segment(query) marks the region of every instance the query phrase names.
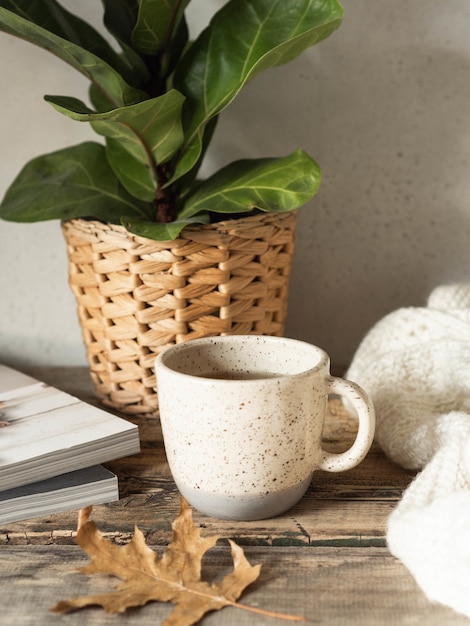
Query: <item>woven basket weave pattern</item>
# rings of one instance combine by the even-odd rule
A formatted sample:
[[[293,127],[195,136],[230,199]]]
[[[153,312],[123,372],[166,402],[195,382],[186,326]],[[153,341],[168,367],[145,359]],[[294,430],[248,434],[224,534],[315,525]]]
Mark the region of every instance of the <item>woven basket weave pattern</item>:
[[[282,335],[287,309],[288,283],[294,246],[295,212],[281,214],[264,214],[195,228],[187,227],[175,241],[158,242],[129,234],[123,227],[80,219],[63,222],[62,227],[67,243],[69,259],[69,282],[77,302],[79,318],[96,395],[107,405],[129,414],[154,414],[158,405],[155,391],[154,360],[156,355],[169,345],[197,337],[231,334],[257,334]]]

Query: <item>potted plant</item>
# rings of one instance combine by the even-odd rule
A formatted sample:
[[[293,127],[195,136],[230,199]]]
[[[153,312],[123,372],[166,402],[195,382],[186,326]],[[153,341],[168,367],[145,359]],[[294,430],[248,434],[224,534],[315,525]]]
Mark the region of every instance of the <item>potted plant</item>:
[[[130,413],[147,413],[156,409],[152,363],[156,354],[169,343],[207,334],[251,332],[281,334],[283,330],[296,210],[317,193],[321,169],[302,149],[284,157],[241,160],[228,165],[203,181],[197,175],[221,113],[234,99],[246,83],[262,71],[291,61],[306,49],[329,36],[341,23],[343,12],[338,0],[227,0],[196,39],[190,42],[185,10],[190,0],[103,0],[103,20],[110,37],[105,39],[88,23],[66,10],[55,0],[0,0],[0,30],[45,48],[90,79],[89,104],[68,96],[44,96],[58,111],[72,119],[90,124],[103,141],[87,142],[35,158],[26,164],[5,194],[0,209],[0,218],[21,222],[61,219],[68,247],[70,283],[76,297],[92,376],[98,396],[106,403]],[[108,43],[113,38],[120,50]]]

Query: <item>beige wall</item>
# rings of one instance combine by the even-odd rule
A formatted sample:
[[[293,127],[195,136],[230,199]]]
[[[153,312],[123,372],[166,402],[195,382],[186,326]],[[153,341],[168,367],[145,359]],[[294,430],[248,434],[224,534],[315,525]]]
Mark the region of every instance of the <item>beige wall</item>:
[[[400,306],[421,305],[435,284],[469,279],[470,205],[470,118],[468,114],[470,98],[470,3],[466,0],[344,0],[346,15],[344,23],[331,39],[312,49],[291,64],[257,77],[222,117],[206,170],[238,157],[281,155],[301,146],[321,163],[324,179],[317,198],[300,211],[287,334],[319,344],[329,351],[335,364],[347,364],[366,329],[386,313]],[[73,301],[66,283],[65,251],[58,224],[17,225],[0,222],[0,361],[16,364],[84,364],[85,359]],[[43,93],[83,95],[86,84],[76,73],[37,48],[0,33],[0,135],[1,141],[0,196],[26,160],[36,155],[94,137],[87,127],[61,116],[42,100]],[[193,12],[199,22],[218,2],[193,0]],[[94,12],[101,5],[93,0],[67,0],[66,6]]]

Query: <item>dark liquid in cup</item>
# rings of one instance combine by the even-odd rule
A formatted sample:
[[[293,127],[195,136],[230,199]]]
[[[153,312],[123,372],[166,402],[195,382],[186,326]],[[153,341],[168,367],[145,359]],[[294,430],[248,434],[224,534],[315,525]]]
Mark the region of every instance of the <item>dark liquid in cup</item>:
[[[211,372],[200,374],[201,377],[206,378],[224,380],[257,380],[271,378],[275,378],[283,375],[275,372],[266,371],[262,371],[258,372],[254,371],[247,372],[227,371],[219,371],[215,372]]]

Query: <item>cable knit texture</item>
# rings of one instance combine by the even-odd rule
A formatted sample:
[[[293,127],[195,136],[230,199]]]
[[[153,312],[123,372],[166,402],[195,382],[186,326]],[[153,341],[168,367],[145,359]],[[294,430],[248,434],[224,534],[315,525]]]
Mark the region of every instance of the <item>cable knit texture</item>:
[[[430,295],[426,307],[401,309],[388,315],[374,326],[362,341],[347,373],[347,378],[357,382],[368,392],[375,406],[377,420],[376,439],[385,452],[392,460],[406,468],[421,470],[406,491],[388,520],[387,539],[391,552],[405,564],[429,599],[445,604],[470,617],[469,575],[470,571],[470,284],[456,284],[439,287]]]

